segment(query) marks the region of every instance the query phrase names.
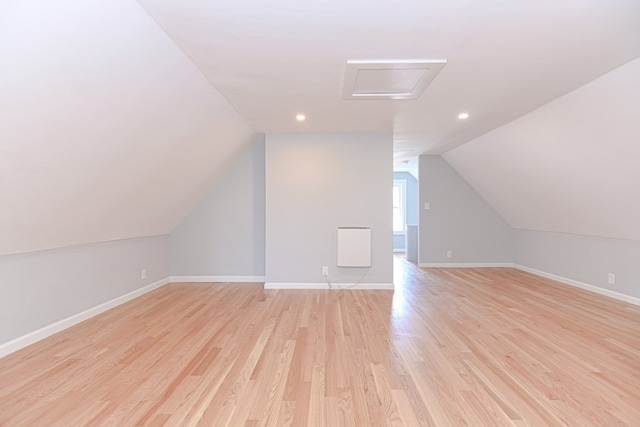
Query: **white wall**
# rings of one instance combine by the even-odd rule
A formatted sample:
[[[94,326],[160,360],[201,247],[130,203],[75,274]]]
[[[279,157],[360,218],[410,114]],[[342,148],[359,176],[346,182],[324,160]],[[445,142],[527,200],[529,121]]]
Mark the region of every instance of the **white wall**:
[[[636,304],[640,304],[640,242],[636,241],[560,233],[525,230],[515,230],[515,260],[516,264],[600,288],[607,294],[611,292],[621,295],[612,295],[622,299],[626,296],[634,298]],[[608,284],[608,273],[613,273],[615,277],[615,284]]]
[[[168,236],[155,236],[76,246],[0,257],[0,341],[0,345],[114,299],[168,277],[169,273]],[[148,278],[141,280],[141,271],[145,267]]]
[[[384,134],[267,134],[266,139],[266,281],[274,283],[322,283],[321,266],[329,266],[330,280],[336,283],[352,283],[359,280],[367,270],[360,268],[336,268],[336,232],[338,226],[366,226],[372,228],[372,267],[363,281],[367,283],[392,283],[392,214],[391,199],[392,177],[392,136]]]
[[[419,205],[420,209],[419,222],[419,264],[460,263],[512,263],[512,229],[479,194],[440,156],[419,156]],[[448,259],[446,255],[450,249],[453,256]],[[424,209],[425,202],[430,204],[429,210]]]
[[[226,276],[263,277],[265,273],[265,171],[264,139],[245,148],[226,164],[223,170],[218,173],[214,182],[202,201],[181,223],[170,235],[171,276]]]

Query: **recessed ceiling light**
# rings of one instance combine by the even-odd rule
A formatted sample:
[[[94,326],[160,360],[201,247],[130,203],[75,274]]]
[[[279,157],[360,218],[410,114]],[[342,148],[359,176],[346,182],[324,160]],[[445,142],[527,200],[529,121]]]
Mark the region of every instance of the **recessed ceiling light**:
[[[458,116],[459,119],[463,120],[469,118],[469,114],[467,113],[460,113]]]
[[[301,122],[306,120],[306,116],[303,114],[297,114],[295,117],[297,121]]]

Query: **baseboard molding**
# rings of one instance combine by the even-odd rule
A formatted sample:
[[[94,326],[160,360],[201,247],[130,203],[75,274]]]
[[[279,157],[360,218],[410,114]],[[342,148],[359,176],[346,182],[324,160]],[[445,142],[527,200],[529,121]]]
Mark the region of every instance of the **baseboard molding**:
[[[279,289],[302,290],[324,290],[333,289],[372,290],[394,290],[394,285],[391,283],[360,283],[356,285],[353,283],[332,283],[330,288],[327,283],[291,283],[271,282],[267,282],[263,285],[265,289]]]
[[[169,278],[165,278],[144,287],[131,292],[69,317],[61,320],[0,345],[0,358],[23,348],[88,319],[134,299],[169,283]]]
[[[531,268],[518,264],[514,264],[513,267],[520,270],[539,276],[546,278],[565,284],[602,295],[640,306],[640,298],[634,297],[617,292],[606,289],[578,281]]]
[[[171,276],[170,281],[174,283],[262,283],[266,280],[264,276]]]
[[[511,263],[419,263],[418,266],[422,268],[510,268],[515,266]]]

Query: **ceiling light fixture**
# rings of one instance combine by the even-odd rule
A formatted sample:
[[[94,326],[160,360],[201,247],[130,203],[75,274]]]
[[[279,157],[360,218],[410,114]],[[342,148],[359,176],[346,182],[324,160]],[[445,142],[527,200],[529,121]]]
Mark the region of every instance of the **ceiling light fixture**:
[[[459,119],[463,120],[469,118],[469,114],[465,112],[466,113],[460,113],[458,116]]]
[[[296,120],[300,122],[302,122],[306,120],[306,116],[303,114],[297,114],[295,117]]]

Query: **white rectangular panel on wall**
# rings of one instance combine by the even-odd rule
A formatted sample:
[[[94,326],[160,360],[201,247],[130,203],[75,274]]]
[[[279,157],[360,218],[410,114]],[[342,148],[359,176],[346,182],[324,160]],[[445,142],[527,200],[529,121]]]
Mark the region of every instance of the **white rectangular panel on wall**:
[[[337,230],[337,267],[371,267],[371,227],[339,227]]]

